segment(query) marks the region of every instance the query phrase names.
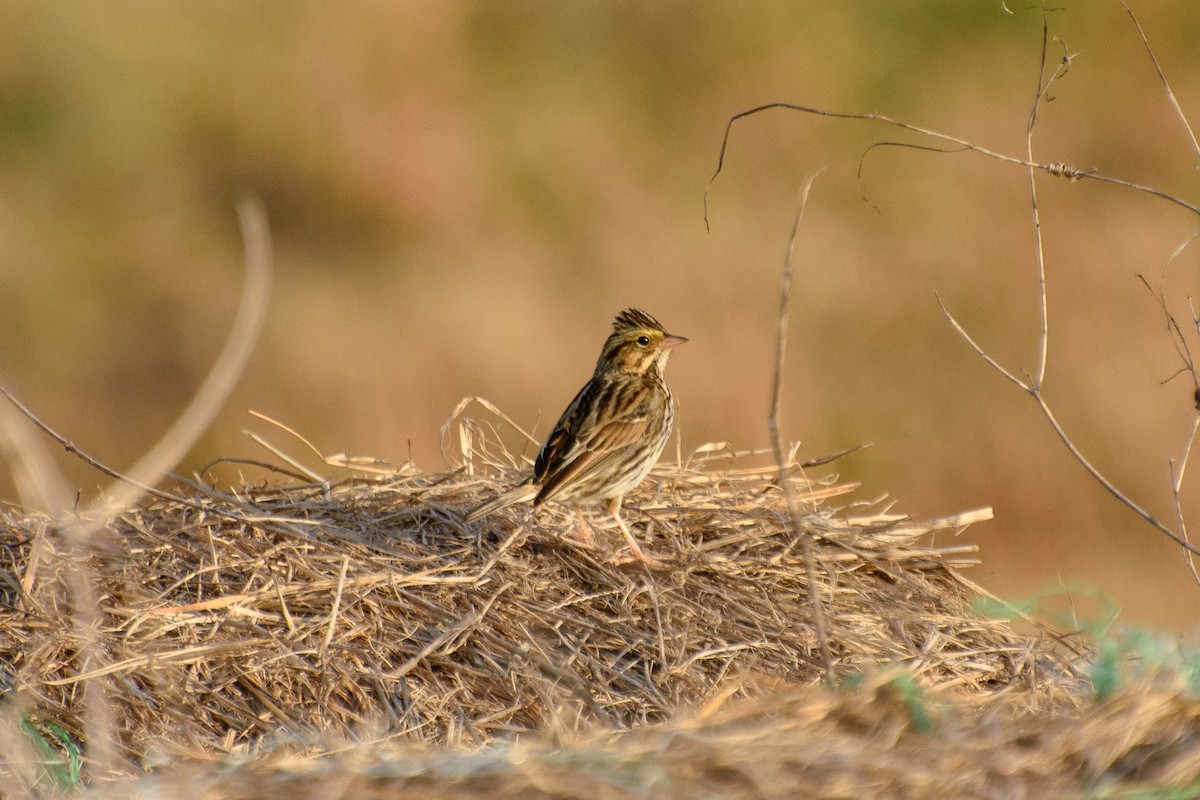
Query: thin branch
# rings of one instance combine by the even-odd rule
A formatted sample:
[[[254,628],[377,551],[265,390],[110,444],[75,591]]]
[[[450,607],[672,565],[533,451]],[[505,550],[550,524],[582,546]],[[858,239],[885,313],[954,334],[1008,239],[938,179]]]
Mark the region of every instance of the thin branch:
[[[252,431],[244,429],[242,432],[262,447],[289,465],[306,479],[318,484],[328,487],[329,479],[308,468],[279,448],[275,447],[263,437]]]
[[[935,289],[934,293],[935,299],[949,323],[955,331],[975,352],[983,360],[992,368],[1023,391],[1030,393],[1035,392],[1034,387],[1017,377],[1000,364],[981,347],[967,332],[947,308],[943,302],[939,294]]]
[[[73,493],[45,443],[20,417],[24,416],[40,429],[45,430],[41,423],[1,385],[0,394],[10,401],[13,407],[0,403],[0,453],[12,469],[12,475],[21,502],[25,507],[42,511],[53,518],[71,508]]]
[[[772,400],[768,426],[777,466],[779,483],[784,491],[790,518],[794,544],[799,545],[806,572],[809,602],[822,659],[825,681],[831,681],[833,677],[833,662],[823,610],[820,599],[813,553],[808,533],[803,530],[799,506],[792,483],[788,478],[788,462],[785,457],[780,430],[780,410],[782,403],[782,378],[785,361],[790,295],[793,273],[793,260],[795,243],[811,187],[823,168],[811,175],[802,186],[785,256],[781,285],[780,307],[777,319],[776,360],[773,379]]]
[[[878,122],[999,161],[1025,167],[1028,178],[1038,277],[1039,332],[1037,368],[1023,380],[1000,364],[975,342],[937,296],[939,305],[954,330],[990,367],[1033,398],[1066,448],[1107,491],[1153,526],[1191,553],[1200,552],[1187,540],[1124,494],[1089,462],[1072,442],[1054,416],[1041,391],[1048,367],[1048,298],[1043,239],[1040,223],[1036,179],[1038,171],[1073,181],[1092,180],[1159,197],[1200,217],[1200,207],[1160,189],[1078,168],[1062,162],[1037,162],[1033,155],[1033,139],[1041,103],[1047,99],[1051,86],[1069,70],[1072,57],[1066,52],[1052,70],[1048,68],[1047,59],[1051,41],[1046,6],[1042,3],[1042,42],[1036,93],[1028,116],[1024,158],[1007,155],[954,136],[899,120],[880,113],[847,113],[782,102],[764,104],[733,115],[727,121],[715,170],[704,192],[704,220],[708,229],[708,198],[713,184],[722,171],[734,123],[774,108],[837,119]],[[1200,155],[1200,148],[1139,23],[1124,1],[1120,0],[1136,26],[1177,114],[1191,137],[1194,150]],[[1195,402],[1200,408],[1200,377],[1191,366],[1190,350],[1178,324],[1173,324],[1173,337],[1196,382]],[[868,147],[897,146],[936,150],[926,145],[880,142]],[[1193,309],[1193,319],[1200,332],[1200,318]],[[785,279],[790,280],[790,247]],[[860,159],[859,184],[861,193],[862,163]],[[1185,451],[1189,453],[1194,432]],[[781,324],[786,324],[786,317],[781,315]]]
[[[40,431],[60,445],[68,453],[75,456],[92,468],[116,481],[128,483],[145,495],[198,510],[227,519],[241,521],[248,519],[245,515],[231,511],[222,506],[213,506],[146,484],[136,482],[134,478],[109,466],[79,447],[40,418],[4,387],[0,385],[0,393],[14,408]],[[7,440],[5,451],[8,460],[13,460],[8,449],[21,448],[22,461],[28,462],[33,452],[24,447],[25,438],[15,438],[13,431],[17,430],[0,413],[0,422],[4,422]],[[163,475],[200,493],[229,502],[229,495],[169,471]],[[34,506],[53,516],[56,505],[45,506],[35,499]],[[280,472],[277,466],[263,464],[255,465]],[[61,504],[64,514],[71,504],[65,501]]]
[[[899,120],[880,113],[838,112],[790,103],[775,102],[766,104],[734,114],[727,122],[719,153],[717,166],[705,189],[703,203],[706,230],[710,229],[708,209],[708,199],[713,184],[722,171],[733,126],[738,121],[769,110],[781,109],[830,118],[879,122],[937,140],[955,145],[961,150],[974,152],[1002,162],[1039,170],[1058,177],[1065,177],[1073,182],[1087,179],[1122,187],[1160,198],[1200,216],[1200,207],[1167,192],[1150,186],[1078,168],[1063,162],[1037,163],[1030,159],[1007,155],[954,136]]]
[[[1200,159],[1200,144],[1171,88],[1163,70],[1153,50],[1141,25],[1136,16],[1124,0],[1118,0],[1128,14],[1137,30],[1146,51],[1151,60],[1171,104],[1176,114],[1186,131],[1194,151]]]
[[[1162,285],[1157,292],[1152,288],[1144,276],[1138,274],[1139,279],[1155,300],[1163,314],[1172,343],[1183,365],[1177,372],[1162,382],[1168,382],[1181,374],[1189,374],[1193,381],[1194,393],[1200,395],[1200,374],[1195,365],[1185,333],[1175,317],[1169,310]]]
[[[203,476],[218,465],[224,464],[253,467],[288,477],[300,484],[310,480],[308,475],[293,471],[273,463],[245,457],[220,456],[212,459],[194,473],[197,481],[214,480]],[[207,486],[201,488],[210,491]]]
[[[1198,428],[1200,428],[1200,413],[1194,415],[1191,430],[1185,444],[1184,450],[1180,458],[1178,471],[1172,470],[1173,474],[1172,486],[1175,496],[1179,494],[1190,457],[1192,446],[1195,440]]]
[[[1144,509],[1126,494],[1119,489],[1090,462],[1074,443],[1058,421],[1039,390],[1030,392],[1055,433],[1068,451],[1106,491],[1151,525],[1190,552],[1200,555],[1200,547],[1195,546],[1182,537],[1152,514]]]
[[[1169,464],[1172,480],[1172,494],[1175,511],[1182,538],[1190,544],[1190,537],[1182,507],[1182,502],[1180,496],[1182,486],[1193,443],[1200,428],[1200,410],[1193,415],[1192,427],[1177,469],[1174,460]],[[1200,574],[1197,570],[1193,551],[1185,549],[1185,561],[1197,584],[1200,584]]]
[[[1030,166],[1027,171],[1035,245],[1035,258],[1038,278],[1039,336],[1035,376],[1030,383],[1038,391],[1044,382],[1048,359],[1048,309],[1045,258],[1036,183],[1037,169]],[[1037,87],[1028,118],[1025,138],[1026,158],[1030,164],[1034,163],[1033,154],[1033,141],[1036,123],[1041,104],[1055,80],[1063,74],[1069,66],[1069,57],[1065,56],[1059,65],[1046,77],[1049,30],[1048,20],[1043,2],[1042,7],[1042,42]]]
[[[1019,379],[983,350],[948,311],[935,292],[940,307],[954,329],[990,367],[1031,396],[1057,436],[1068,451],[1103,488],[1132,511],[1184,548],[1194,575],[1200,581],[1190,557],[1200,552],[1188,539],[1178,492],[1195,431],[1195,423],[1185,451],[1184,461],[1172,486],[1176,509],[1183,535],[1178,533],[1142,507],[1098,470],[1084,455],[1067,434],[1052,411],[1042,392],[1047,365],[1048,337],[1048,302],[1043,242],[1037,198],[1036,169],[1032,150],[1033,140],[1039,108],[1051,85],[1064,74],[1070,63],[1069,57],[1065,57],[1046,78],[1049,31],[1043,5],[1042,52],[1037,89],[1027,122],[1026,146],[1029,193],[1036,249],[1035,255],[1038,277],[1038,298],[1040,319],[1039,354],[1035,375],[1027,381]],[[1176,348],[1192,373],[1194,381],[1198,381],[1182,332],[1167,308],[1164,295],[1152,292],[1158,300],[1172,330]],[[1200,397],[1200,382],[1197,382],[1197,396]],[[1181,251],[1182,247],[1177,249],[1172,259]],[[1142,278],[1149,290],[1149,284]]]
[[[81,449],[62,434],[52,428],[19,400],[6,387],[0,386],[0,394],[37,428],[64,448],[66,452],[77,457],[91,467],[112,479],[132,484],[142,492],[166,500],[183,503],[187,501],[168,492],[159,490],[148,484],[136,484],[133,478],[105,464]],[[47,512],[52,513],[52,509],[44,508]]]
[[[869,145],[860,155],[856,179],[856,183],[860,197],[867,205],[878,213],[882,212],[867,196],[863,188],[863,176],[867,156],[877,148],[893,148],[910,149],[933,153],[950,154],[962,152],[967,148],[960,146],[948,148],[897,141],[880,141]]]

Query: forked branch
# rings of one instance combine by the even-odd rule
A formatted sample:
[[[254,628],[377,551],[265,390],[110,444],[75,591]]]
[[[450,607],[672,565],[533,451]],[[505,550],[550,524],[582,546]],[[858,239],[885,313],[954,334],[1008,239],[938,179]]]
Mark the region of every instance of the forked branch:
[[[1200,375],[1193,364],[1183,327],[1173,318],[1159,294],[1174,345],[1185,366],[1179,371],[1191,373],[1196,387],[1197,413],[1183,447],[1180,459],[1170,461],[1171,489],[1178,525],[1177,529],[1155,516],[1109,479],[1082,452],[1062,426],[1041,390],[1046,377],[1049,334],[1047,281],[1036,183],[1040,172],[1074,181],[1098,181],[1162,199],[1200,218],[1200,207],[1166,190],[1090,170],[1086,171],[1063,162],[1045,162],[1034,159],[1033,146],[1039,111],[1054,83],[1068,71],[1072,57],[1065,51],[1052,66],[1048,58],[1052,39],[1043,5],[1041,51],[1035,95],[1028,117],[1025,138],[1025,153],[1019,157],[995,151],[959,137],[897,119],[877,112],[863,113],[839,112],[785,102],[769,103],[733,115],[727,122],[716,168],[704,193],[704,219],[708,227],[708,196],[713,184],[723,169],[734,123],[769,110],[780,109],[828,118],[877,122],[912,133],[939,146],[901,142],[878,142],[867,149],[896,146],[941,152],[972,152],[1000,162],[1024,167],[1027,173],[1038,285],[1039,326],[1036,365],[1032,373],[1008,369],[988,353],[963,327],[937,296],[937,301],[952,328],[988,366],[1031,397],[1055,435],[1092,478],[1121,503],[1184,549],[1198,584],[1200,576],[1190,560],[1200,549],[1190,543],[1180,497],[1183,477],[1200,422]],[[1200,146],[1135,15],[1122,0],[1118,0],[1135,25],[1175,113],[1187,133],[1194,152],[1200,157]],[[786,324],[786,280],[790,278],[790,246],[789,261],[785,269],[784,308],[781,312],[781,324]],[[1196,332],[1200,334],[1200,318],[1193,311]]]

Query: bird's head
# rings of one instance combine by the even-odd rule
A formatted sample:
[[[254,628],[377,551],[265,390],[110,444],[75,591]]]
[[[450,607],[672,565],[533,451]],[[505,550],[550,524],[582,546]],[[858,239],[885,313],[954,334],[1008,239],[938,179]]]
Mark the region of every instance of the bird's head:
[[[613,324],[613,331],[606,341],[597,365],[596,374],[614,371],[639,374],[647,374],[653,370],[661,375],[673,348],[687,341],[684,337],[667,333],[661,324],[647,313],[637,309],[626,309],[617,315]]]

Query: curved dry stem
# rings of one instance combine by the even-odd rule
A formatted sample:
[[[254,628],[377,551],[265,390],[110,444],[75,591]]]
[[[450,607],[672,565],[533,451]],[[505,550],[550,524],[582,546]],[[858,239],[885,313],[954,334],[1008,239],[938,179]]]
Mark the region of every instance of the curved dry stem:
[[[118,482],[130,483],[142,491],[145,495],[191,507],[203,511],[206,507],[200,502],[160,489],[148,484],[135,484],[133,479],[99,460],[80,448],[65,436],[50,426],[4,387],[0,386],[0,394],[15,409],[39,430],[62,447],[68,453],[78,458],[92,468]],[[170,477],[199,492],[217,497],[224,497],[221,493],[209,487],[173,473],[167,473]],[[53,516],[53,507],[32,506],[43,509],[48,515]],[[241,519],[241,515],[231,515],[230,512],[220,511],[221,515]],[[72,514],[79,509],[71,508]],[[67,504],[62,506],[66,510]]]
[[[785,459],[780,429],[780,410],[782,403],[782,378],[785,360],[791,286],[792,282],[794,249],[799,228],[813,182],[826,168],[822,167],[807,178],[801,188],[787,247],[781,279],[780,309],[777,317],[776,358],[773,380],[771,409],[768,420],[768,427],[778,472],[778,481],[784,492],[791,523],[793,541],[787,552],[796,544],[800,547],[808,584],[808,598],[821,654],[825,681],[831,681],[833,677],[833,662],[823,608],[820,600],[813,549],[807,531],[802,527],[800,510],[794,487],[788,477],[790,459]]]
[[[1166,191],[1147,185],[1099,173],[1093,170],[1083,170],[1063,162],[1035,162],[1031,159],[1008,155],[955,136],[893,118],[877,112],[840,112],[783,102],[776,102],[762,105],[733,115],[727,122],[719,153],[717,166],[705,189],[703,199],[703,214],[706,230],[710,230],[708,202],[712,186],[723,169],[733,126],[738,121],[769,110],[781,109],[830,118],[879,122],[939,141],[955,145],[962,151],[970,151],[1006,163],[1042,171],[1054,176],[1065,177],[1072,181],[1092,180],[1121,187],[1156,197],[1183,208],[1200,217],[1200,207]]]
[[[475,468],[472,456],[480,453],[474,446],[471,440],[471,420],[465,416],[466,409],[476,404],[498,418],[506,425],[521,435],[526,442],[536,448],[542,444],[530,433],[494,404],[485,398],[477,396],[470,396],[461,399],[442,425],[439,434],[440,446],[443,458],[448,466],[454,462],[455,458],[451,450],[452,438],[456,423],[458,423],[458,452],[464,459],[464,465],[468,472],[473,474]],[[493,428],[498,437],[498,432]]]
[[[326,456],[307,438],[290,426],[265,414],[251,409],[249,414],[272,425],[284,431],[302,443],[311,453],[324,462],[327,462]],[[327,480],[321,476],[315,479],[319,482]]]
[[[962,153],[966,148],[960,146],[951,148],[895,141],[880,141],[872,144],[866,148],[860,156],[856,177],[856,183],[860,198],[872,209],[878,213],[882,211],[867,197],[862,185],[863,176],[866,158],[871,152],[878,148],[894,148],[909,149],[944,154]]]
[[[85,675],[102,668],[106,655],[97,645],[99,601],[87,555],[93,535],[147,493],[164,495],[152,488],[182,458],[207,427],[241,375],[263,321],[270,288],[271,268],[270,244],[264,214],[257,205],[244,201],[239,207],[246,244],[247,277],[242,303],[229,340],[194,399],[164,436],[125,476],[115,472],[86,454],[50,428],[1,386],[0,393],[10,401],[0,418],[7,433],[17,433],[12,440],[20,449],[13,463],[19,463],[31,487],[27,489],[60,526],[80,567],[71,574],[70,590],[79,674]],[[41,448],[20,434],[24,427],[16,422],[13,407],[65,448],[115,479],[113,486],[82,513],[76,515],[67,504],[61,474]],[[89,679],[84,681],[83,704],[88,757],[93,775],[112,775],[119,765],[113,711],[107,683]]]
[[[117,483],[110,488],[105,499],[93,508],[98,519],[106,519],[123,511],[145,493],[145,487],[157,482],[182,459],[209,426],[240,378],[252,352],[266,315],[271,290],[273,257],[265,213],[257,202],[244,200],[237,205],[245,246],[246,271],[241,302],[226,344],[203,382],[188,405],[161,439],[127,472],[128,480]]]

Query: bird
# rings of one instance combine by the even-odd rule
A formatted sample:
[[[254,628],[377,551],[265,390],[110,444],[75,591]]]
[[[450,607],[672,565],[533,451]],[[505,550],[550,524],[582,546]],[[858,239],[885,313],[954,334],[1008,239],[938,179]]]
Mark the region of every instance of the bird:
[[[549,501],[574,504],[583,537],[592,539],[578,505],[604,501],[630,547],[633,558],[648,564],[660,563],[642,550],[619,513],[624,496],[641,483],[658,459],[669,438],[675,414],[675,402],[663,374],[672,350],[688,339],[669,333],[656,319],[640,309],[627,308],[616,315],[592,376],[570,403],[540,449],[531,475],[515,486],[470,511],[464,518],[468,523],[515,504],[532,502],[535,508]]]

